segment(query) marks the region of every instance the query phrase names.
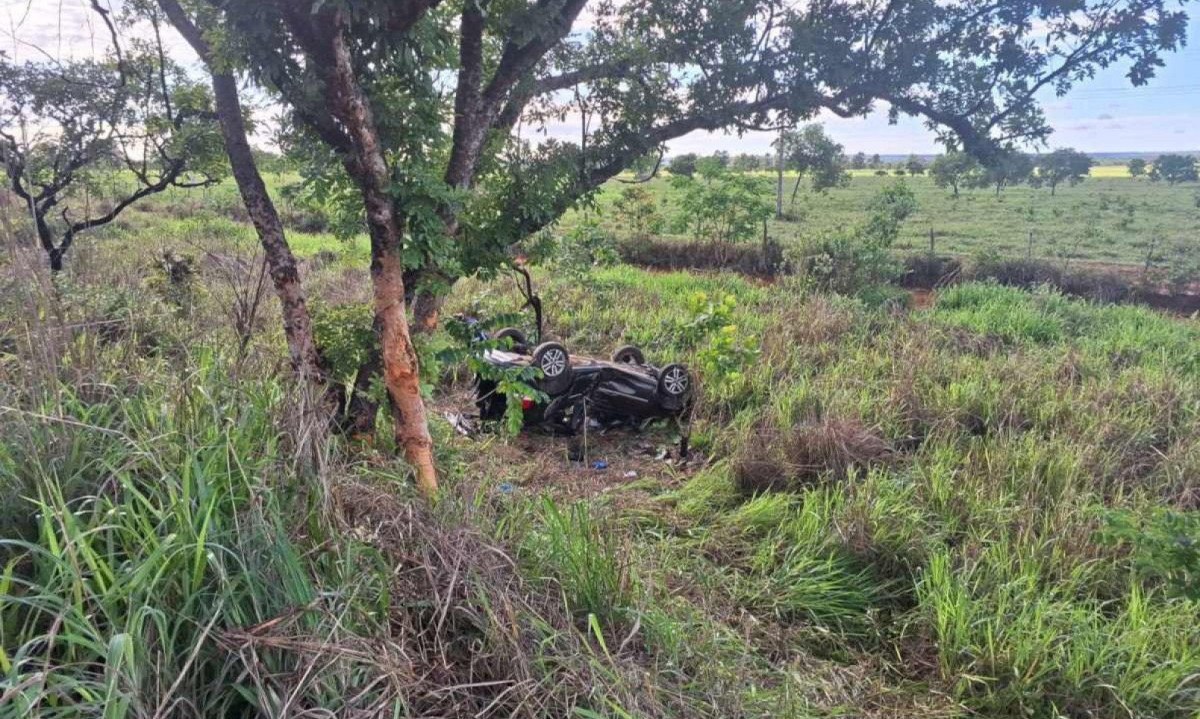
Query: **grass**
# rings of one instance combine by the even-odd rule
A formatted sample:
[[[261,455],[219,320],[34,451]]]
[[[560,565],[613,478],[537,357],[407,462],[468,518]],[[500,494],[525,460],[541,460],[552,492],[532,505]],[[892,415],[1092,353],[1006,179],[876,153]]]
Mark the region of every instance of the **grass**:
[[[943,291],[929,310],[817,293],[794,277],[768,285],[730,273],[649,272],[621,265],[574,273],[538,270],[550,333],[577,353],[603,355],[625,343],[640,344],[652,362],[684,361],[700,375],[692,442],[702,459],[688,466],[655,458],[674,429],[593,434],[588,450],[610,461],[606,471],[568,463],[557,439],[490,434],[460,438],[442,415],[462,410],[470,387],[450,366],[433,392],[433,428],[447,493],[435,508],[414,501],[405,465],[382,446],[320,440],[302,401],[280,379],[283,344],[271,309],[241,353],[226,312],[230,293],[208,253],[250,258],[253,236],[218,201],[194,211],[172,198],[81,247],[70,275],[50,284],[34,251],[13,250],[0,264],[0,717],[355,715],[359,716],[684,717],[982,716],[1195,717],[1200,710],[1200,602],[1193,548],[1200,542],[1200,323],[1138,307],[1094,305],[1051,292],[969,282]],[[368,283],[361,247],[315,233],[293,235],[305,251],[307,288],[325,303],[361,302]],[[522,304],[511,282],[460,281],[445,311],[496,317]],[[148,249],[200,253],[191,290],[167,289]],[[1059,197],[1100,185],[1097,177]]]
[[[972,256],[985,252],[1016,257],[1031,254],[1036,258],[1144,265],[1149,255],[1157,262],[1170,261],[1174,253],[1195,251],[1195,239],[1200,233],[1200,214],[1196,210],[1197,184],[1172,186],[1128,177],[1106,167],[1095,168],[1092,176],[1076,187],[1060,187],[1053,197],[1048,190],[1020,186],[1005,189],[998,197],[989,189],[965,190],[957,199],[947,190],[936,187],[928,176],[902,178],[915,192],[919,209],[904,225],[895,248],[903,253],[928,251],[932,231],[937,252]],[[788,177],[785,204],[798,218],[794,221],[769,221],[768,233],[786,246],[796,246],[840,228],[856,224],[865,215],[868,202],[879,190],[900,178],[879,177],[869,172],[855,173],[849,185],[817,196],[803,188],[793,209],[789,203],[793,179]],[[598,199],[598,214],[611,232],[624,232],[614,203],[625,186],[615,182],[606,185]],[[672,190],[667,179],[660,178],[646,184],[659,200],[663,216],[673,217]]]

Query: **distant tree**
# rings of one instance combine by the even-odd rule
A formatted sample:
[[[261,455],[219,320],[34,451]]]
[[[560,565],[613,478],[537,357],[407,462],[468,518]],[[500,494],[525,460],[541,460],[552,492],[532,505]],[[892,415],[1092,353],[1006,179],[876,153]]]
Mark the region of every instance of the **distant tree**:
[[[880,154],[873,154],[870,159],[869,166],[872,169],[878,169],[882,167],[883,163]]]
[[[1196,159],[1190,156],[1175,154],[1168,154],[1157,157],[1148,175],[1152,181],[1164,181],[1171,185],[1187,182],[1194,182],[1199,180]]]
[[[732,158],[730,165],[731,169],[738,172],[750,172],[760,170],[762,166],[763,157],[750,154],[739,154]]]
[[[783,167],[778,169],[780,180],[777,184],[777,193],[782,193],[782,169],[796,170],[797,175],[791,198],[793,208],[802,182],[807,177],[814,192],[823,192],[830,188],[848,183],[849,178],[842,146],[827,135],[822,124],[810,124],[797,131],[785,131],[776,141],[783,158]],[[777,216],[781,214],[781,197],[777,197]]]
[[[979,162],[973,156],[960,152],[949,152],[936,158],[929,167],[929,172],[936,186],[943,188],[952,188],[954,198],[958,197],[961,187],[977,186],[983,169]]]
[[[1046,155],[1041,156],[1036,163],[1036,172],[1031,179],[1031,183],[1035,186],[1045,185],[1050,187],[1052,196],[1056,193],[1056,187],[1065,182],[1070,186],[1078,185],[1087,178],[1094,163],[1091,157],[1083,153],[1070,148],[1060,148]]]
[[[1135,158],[1130,160],[1127,167],[1130,175],[1136,179],[1145,175],[1147,171],[1147,160],[1140,158]]]
[[[174,187],[196,187],[214,183],[225,171],[222,147],[210,95],[160,52],[160,47],[148,41],[135,43],[103,60],[29,62],[22,65],[0,60],[0,165],[7,176],[8,188],[26,209],[52,272],[63,270],[65,257],[79,235],[112,222],[124,211],[142,199]],[[93,197],[102,175],[110,176],[119,169],[121,190],[108,197]]]
[[[672,158],[668,166],[669,172],[673,175],[678,175],[690,177],[696,172],[697,156],[695,153],[686,153]]]
[[[980,181],[980,186],[985,184],[994,187],[996,196],[1000,195],[1003,189],[1008,186],[1018,185],[1028,181],[1034,170],[1033,160],[1025,153],[1013,151],[1005,153],[997,157],[988,167],[984,168]]]
[[[893,170],[893,174],[898,177],[902,177],[906,176],[907,172],[905,168],[901,167],[897,167]]]
[[[925,163],[915,154],[910,156],[905,164],[905,168],[910,175],[917,176],[924,175],[927,169]]]
[[[729,165],[731,160],[730,155],[727,151],[717,151],[712,155],[712,159],[722,167],[726,169]]]
[[[852,158],[850,162],[850,168],[857,170],[867,169],[867,158],[864,152],[857,152]]]

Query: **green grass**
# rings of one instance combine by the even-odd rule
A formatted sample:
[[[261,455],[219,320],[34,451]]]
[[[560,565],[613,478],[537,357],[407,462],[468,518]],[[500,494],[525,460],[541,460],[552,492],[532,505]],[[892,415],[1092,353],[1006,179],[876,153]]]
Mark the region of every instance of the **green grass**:
[[[433,394],[433,429],[447,492],[433,509],[415,501],[404,464],[382,447],[318,443],[283,381],[278,319],[266,313],[245,353],[236,353],[222,274],[202,261],[187,303],[165,291],[152,255],[163,249],[249,255],[254,235],[217,202],[192,209],[176,199],[130,218],[88,246],[56,288],[29,281],[33,260],[13,253],[0,268],[0,717],[150,716],[162,709],[205,716],[312,714],[629,717],[1043,716],[1192,718],[1200,712],[1200,604],[1194,551],[1200,504],[1200,323],[1137,307],[1093,305],[1059,295],[971,282],[945,290],[927,311],[814,292],[796,277],[765,285],[733,274],[652,273],[621,265],[575,273],[537,270],[549,331],[575,352],[602,355],[625,343],[641,344],[652,362],[686,361],[699,376],[701,390],[691,430],[704,465],[680,468],[651,458],[672,429],[596,435],[592,449],[614,461],[607,474],[567,463],[555,438],[457,437],[442,413],[461,410],[468,388],[448,366]],[[334,248],[337,260],[311,263],[305,278],[313,297],[333,304],[364,299],[365,247],[314,233],[292,235],[306,257]],[[511,281],[459,282],[445,311],[497,316],[521,306]],[[1101,186],[1097,177],[1054,201]]]
[[[1060,187],[1053,197],[1048,190],[1023,186],[1007,188],[998,196],[989,189],[965,190],[955,199],[948,190],[937,188],[927,176],[902,178],[915,192],[920,209],[905,222],[896,249],[902,252],[927,250],[932,229],[937,252],[972,255],[986,251],[1008,256],[1026,256],[1032,231],[1034,257],[1143,265],[1149,253],[1168,254],[1180,246],[1197,252],[1196,237],[1200,235],[1200,216],[1196,204],[1200,185],[1188,184],[1173,186],[1099,172],[1076,187]],[[787,182],[784,207],[797,213],[797,221],[769,222],[769,234],[789,246],[862,221],[871,198],[882,188],[900,178],[876,176],[869,172],[855,173],[849,185],[817,196],[803,187],[793,211],[790,204],[792,177]],[[604,187],[599,199],[599,214],[614,233],[624,231],[613,203],[626,186],[613,181]],[[673,190],[666,179],[659,178],[647,184],[659,199],[663,216],[674,216]]]

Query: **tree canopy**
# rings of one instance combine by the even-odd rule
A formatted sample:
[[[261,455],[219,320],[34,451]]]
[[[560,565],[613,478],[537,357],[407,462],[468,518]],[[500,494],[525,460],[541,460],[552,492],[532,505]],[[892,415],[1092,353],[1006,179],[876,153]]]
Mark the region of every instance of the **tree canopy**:
[[[1036,162],[1036,173],[1031,177],[1031,181],[1035,186],[1046,185],[1050,187],[1052,196],[1056,191],[1057,187],[1064,182],[1071,186],[1077,185],[1087,178],[1094,163],[1091,157],[1071,148],[1060,148],[1038,158]]]
[[[7,177],[7,185],[27,209],[51,269],[58,271],[78,235],[109,223],[138,200],[173,187],[195,187],[211,183],[224,173],[221,141],[212,112],[211,96],[162,53],[156,36],[155,41],[135,41],[100,60],[56,61],[50,59],[19,64],[0,61],[0,162]]]
[[[1153,164],[1149,176],[1152,181],[1164,181],[1172,185],[1184,182],[1194,182],[1200,179],[1198,175],[1196,159],[1188,155],[1172,154],[1167,154],[1158,157]]]

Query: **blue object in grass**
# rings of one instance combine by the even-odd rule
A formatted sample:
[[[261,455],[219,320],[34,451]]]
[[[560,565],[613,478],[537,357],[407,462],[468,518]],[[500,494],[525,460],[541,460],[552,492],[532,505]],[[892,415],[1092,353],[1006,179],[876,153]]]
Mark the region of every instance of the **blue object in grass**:
[[[508,483],[503,483],[498,486],[500,492],[504,494],[511,494],[514,488],[512,484]]]
[[[593,470],[602,471],[607,469],[609,465],[606,460],[596,460],[592,465]]]

